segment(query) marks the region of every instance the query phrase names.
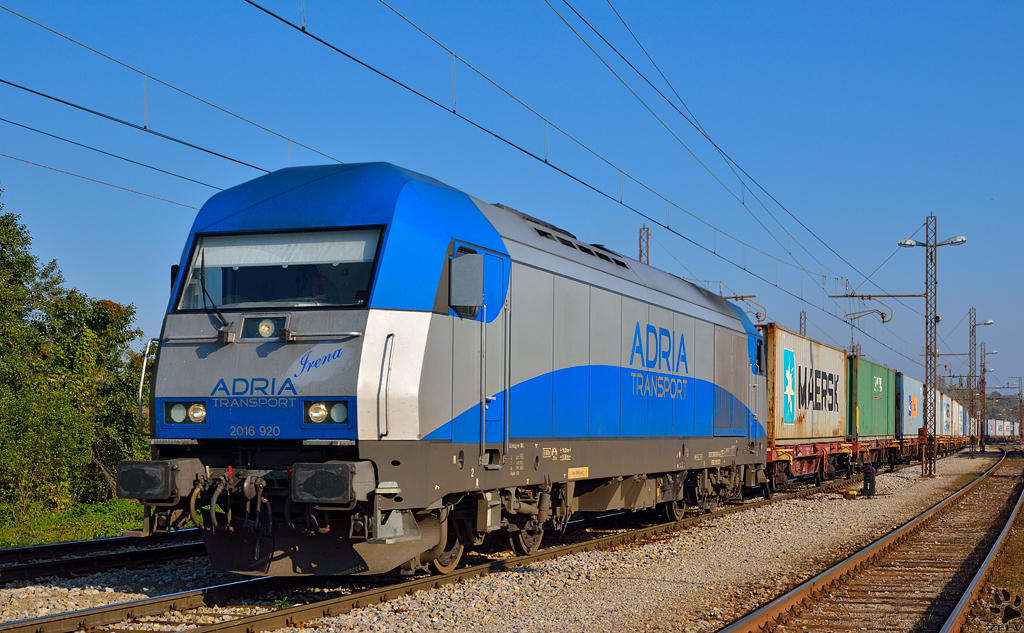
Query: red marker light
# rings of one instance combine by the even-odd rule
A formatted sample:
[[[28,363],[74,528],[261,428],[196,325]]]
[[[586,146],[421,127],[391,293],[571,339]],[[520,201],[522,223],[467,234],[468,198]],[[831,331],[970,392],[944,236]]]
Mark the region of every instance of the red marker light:
[[[230,464],[227,469],[227,474],[228,478],[231,478],[232,474],[232,467]]]
[[[286,468],[286,477],[289,478],[290,478],[290,474],[291,468],[292,467],[288,466]]]

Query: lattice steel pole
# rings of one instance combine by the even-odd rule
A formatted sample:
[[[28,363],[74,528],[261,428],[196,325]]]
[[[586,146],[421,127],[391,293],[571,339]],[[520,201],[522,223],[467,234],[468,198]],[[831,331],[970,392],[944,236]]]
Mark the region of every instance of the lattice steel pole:
[[[649,265],[649,246],[650,228],[645,225],[640,228],[639,237],[639,262]]]
[[[799,317],[799,333],[802,337],[807,335],[807,321],[806,319],[807,315],[805,310],[801,310]]]
[[[933,391],[936,385],[937,364],[936,347],[937,301],[937,264],[936,260],[937,244],[937,218],[933,214],[928,216],[926,224],[926,286],[925,291],[926,313],[926,368],[924,398],[924,407],[926,426],[928,430],[929,448],[927,452],[923,476],[935,477],[936,431],[936,410]]]
[[[969,401],[968,418],[971,423],[970,434],[976,439],[971,444],[971,451],[970,455],[972,459],[975,457],[975,447],[976,441],[979,436],[977,429],[978,423],[976,407],[975,388],[975,381],[977,377],[976,336],[976,309],[972,306],[969,311],[970,328],[969,331],[969,370],[968,381]]]

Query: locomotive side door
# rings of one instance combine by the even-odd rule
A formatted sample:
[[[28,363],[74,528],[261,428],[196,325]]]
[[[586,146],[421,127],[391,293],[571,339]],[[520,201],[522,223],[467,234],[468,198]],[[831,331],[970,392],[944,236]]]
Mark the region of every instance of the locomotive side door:
[[[501,467],[506,435],[507,369],[506,354],[508,321],[505,303],[508,262],[499,256],[480,252],[469,246],[459,246],[451,262],[450,301],[453,316],[452,383],[453,407],[453,443],[477,444],[479,464],[488,468]]]

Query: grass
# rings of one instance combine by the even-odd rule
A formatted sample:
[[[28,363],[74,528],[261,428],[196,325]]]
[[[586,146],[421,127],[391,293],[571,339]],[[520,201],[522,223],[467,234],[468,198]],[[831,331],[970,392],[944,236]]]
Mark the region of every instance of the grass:
[[[41,505],[31,505],[25,512],[19,507],[0,505],[0,548],[31,545],[60,541],[80,540],[111,536],[119,536],[124,530],[141,528],[142,505],[127,500],[115,499],[105,503],[81,504],[68,510],[60,511],[52,510]]]

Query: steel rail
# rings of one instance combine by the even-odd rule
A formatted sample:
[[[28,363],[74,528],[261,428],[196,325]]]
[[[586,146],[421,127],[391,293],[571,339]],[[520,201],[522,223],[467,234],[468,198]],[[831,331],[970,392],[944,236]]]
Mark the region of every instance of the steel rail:
[[[828,590],[875,560],[894,546],[903,542],[928,523],[943,510],[973,490],[998,470],[1005,463],[1008,452],[1001,448],[1003,456],[983,474],[927,510],[905,523],[896,530],[876,540],[864,548],[786,593],[717,631],[717,633],[759,633],[769,629],[780,622],[793,609],[801,606],[818,594]]]
[[[186,543],[172,544],[161,547],[148,547],[143,549],[115,551],[108,553],[30,562],[10,565],[0,567],[0,585],[15,581],[49,576],[70,577],[120,567],[129,567],[144,564],[157,563],[206,555],[205,544],[201,541]]]
[[[598,538],[575,544],[547,549],[535,554],[497,561],[466,568],[444,576],[430,576],[354,593],[344,597],[326,600],[210,625],[194,630],[198,632],[231,631],[250,633],[281,628],[292,623],[346,613],[352,609],[378,603],[422,590],[440,587],[509,568],[577,553],[633,543],[639,540],[684,529],[715,518],[791,499],[802,498],[855,485],[863,479],[861,474],[847,479],[839,479],[791,493],[776,494],[771,499],[754,501],[721,508],[712,512],[681,520]],[[217,604],[244,594],[275,589],[307,581],[309,577],[265,577],[235,583],[32,619],[2,623],[0,627],[4,633],[70,633],[117,623],[129,618],[157,615],[173,610],[178,611]]]
[[[960,633],[975,602],[978,598],[992,569],[992,564],[998,556],[1003,546],[1024,501],[1024,489],[1022,489],[1017,501],[1006,523],[974,577],[941,629],[939,633]]]
[[[0,549],[0,566],[15,563],[104,551],[156,542],[175,542],[185,540],[198,540],[201,536],[200,530],[186,529],[169,532],[160,532],[144,539],[134,536],[125,536],[73,541]]]
[[[280,578],[262,577],[227,584],[151,598],[19,621],[0,623],[3,633],[64,633],[81,630],[88,631],[95,628],[119,622],[125,619],[164,614],[169,611],[179,611],[221,603],[255,591],[274,588],[281,585]]]
[[[511,568],[579,553],[635,543],[640,540],[674,532],[712,519],[790,499],[801,498],[850,486],[859,482],[863,476],[858,475],[849,479],[840,479],[821,486],[812,486],[798,492],[774,495],[772,499],[761,500],[728,507],[695,517],[593,539],[584,542],[552,548],[530,555],[490,562],[462,569],[444,576],[432,576],[405,581],[397,584],[366,590],[341,597],[240,618],[193,629],[193,633],[253,633],[287,627],[311,620],[344,614],[356,608],[382,603],[406,595],[464,581]]]

